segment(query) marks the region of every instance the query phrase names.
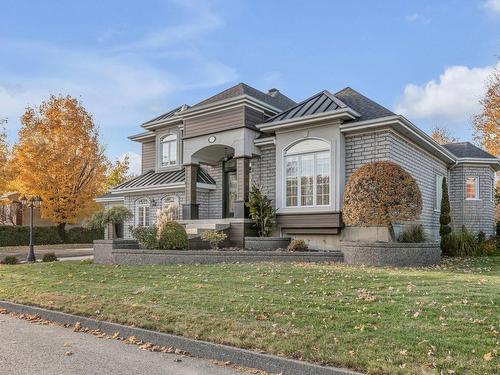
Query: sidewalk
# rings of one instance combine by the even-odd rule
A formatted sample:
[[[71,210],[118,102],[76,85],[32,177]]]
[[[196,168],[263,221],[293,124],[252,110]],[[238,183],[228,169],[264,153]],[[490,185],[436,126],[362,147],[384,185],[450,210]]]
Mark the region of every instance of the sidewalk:
[[[54,245],[45,245],[35,246],[34,250],[37,258],[40,259],[44,254],[54,252],[58,258],[77,257],[88,257],[93,255],[93,249],[92,244],[58,244]],[[15,256],[22,260],[27,257],[29,250],[29,246],[19,246],[17,247],[0,247],[0,260],[7,256]]]

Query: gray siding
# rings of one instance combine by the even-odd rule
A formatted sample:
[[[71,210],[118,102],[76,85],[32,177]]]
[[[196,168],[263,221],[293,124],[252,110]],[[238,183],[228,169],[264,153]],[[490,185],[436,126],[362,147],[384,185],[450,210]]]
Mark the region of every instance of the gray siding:
[[[216,182],[216,189],[209,192],[208,201],[208,219],[219,219],[223,217],[222,197],[223,193],[223,180],[222,163],[219,163],[217,166],[209,167],[204,166],[210,175]]]
[[[253,108],[249,107],[245,107],[245,124],[247,127],[256,128],[256,125],[259,124],[263,123],[265,118],[264,113]]]
[[[402,136],[391,131],[374,132],[346,137],[346,180],[358,168],[362,165],[372,161],[387,160],[392,161],[400,165],[415,178],[422,194],[423,207],[420,220],[429,235],[434,239],[439,239],[439,211],[435,208],[436,186],[436,175],[447,176],[447,167],[445,163],[433,156]]]
[[[275,198],[276,200],[276,147],[273,145],[265,145],[261,147],[261,155],[252,159],[251,161],[250,188],[255,184],[262,185],[265,193],[273,203],[273,207],[276,207]]]
[[[495,234],[495,208],[493,191],[494,183],[494,173],[490,167],[484,166],[459,165],[451,169],[449,181],[450,201],[452,220],[452,225],[455,229],[459,229],[464,225],[472,232],[482,231],[489,236]],[[466,200],[465,193],[465,183],[467,177],[479,177],[479,200]]]
[[[187,138],[210,134],[221,131],[243,127],[245,126],[245,111],[243,106],[234,108],[214,113],[210,113],[190,118],[184,119],[184,137]]]
[[[143,174],[144,173],[150,170],[154,170],[156,165],[155,156],[155,141],[149,141],[151,142],[146,142],[142,143],[142,164],[141,168]]]

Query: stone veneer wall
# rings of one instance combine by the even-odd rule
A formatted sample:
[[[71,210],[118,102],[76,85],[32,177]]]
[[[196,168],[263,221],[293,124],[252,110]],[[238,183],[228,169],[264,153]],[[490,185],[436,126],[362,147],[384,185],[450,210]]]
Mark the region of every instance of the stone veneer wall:
[[[261,155],[252,159],[251,162],[251,166],[250,183],[252,187],[255,184],[262,184],[266,195],[273,201],[273,207],[277,206],[275,201],[276,197],[276,149],[275,145],[265,145],[261,147]]]
[[[216,189],[209,191],[208,196],[208,207],[207,218],[212,219],[219,219],[223,217],[222,197],[223,193],[223,167],[222,162],[215,166],[203,166],[214,180],[216,181]]]
[[[494,171],[488,166],[458,165],[451,169],[449,181],[450,200],[452,219],[452,225],[455,229],[459,229],[464,225],[472,232],[482,231],[489,236],[495,234],[495,207],[493,191],[494,191]],[[479,200],[465,200],[465,182],[467,177],[479,177]]]
[[[361,166],[369,162],[385,160],[393,161],[401,166],[416,179],[422,194],[423,206],[420,221],[429,235],[434,239],[439,239],[439,212],[436,208],[436,175],[447,176],[447,168],[446,164],[402,136],[390,130],[379,131],[350,136],[346,136],[345,142],[346,162],[346,183],[351,174]]]
[[[161,208],[161,199],[170,196],[178,196],[180,205],[179,209],[179,213],[182,219],[182,205],[185,201],[185,196],[183,191],[178,192],[156,193],[155,194],[147,193],[140,193],[132,194],[125,196],[124,205],[126,207],[133,212],[133,217],[124,223],[124,238],[127,239],[132,238],[130,227],[135,227],[135,203],[138,199],[143,198],[148,198],[156,202],[156,206],[150,206],[150,222],[152,223],[156,222],[156,211]]]

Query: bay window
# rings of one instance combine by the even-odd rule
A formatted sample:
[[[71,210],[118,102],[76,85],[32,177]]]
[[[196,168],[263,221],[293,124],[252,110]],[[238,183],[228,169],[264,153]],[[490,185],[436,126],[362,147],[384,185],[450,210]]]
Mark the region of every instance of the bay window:
[[[330,145],[324,141],[316,139],[307,139],[293,145],[286,150],[284,155],[285,183],[285,207],[303,207],[326,206],[330,205],[330,166],[331,160]]]

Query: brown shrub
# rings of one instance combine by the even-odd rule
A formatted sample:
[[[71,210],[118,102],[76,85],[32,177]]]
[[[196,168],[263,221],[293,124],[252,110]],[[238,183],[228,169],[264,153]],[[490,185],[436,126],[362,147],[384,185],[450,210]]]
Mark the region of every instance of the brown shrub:
[[[361,167],[352,174],[346,186],[344,198],[343,218],[345,223],[352,226],[384,226],[391,227],[393,223],[403,221],[413,221],[419,219],[422,209],[422,199],[420,190],[414,178],[400,166],[391,162],[381,161],[367,164]]]

